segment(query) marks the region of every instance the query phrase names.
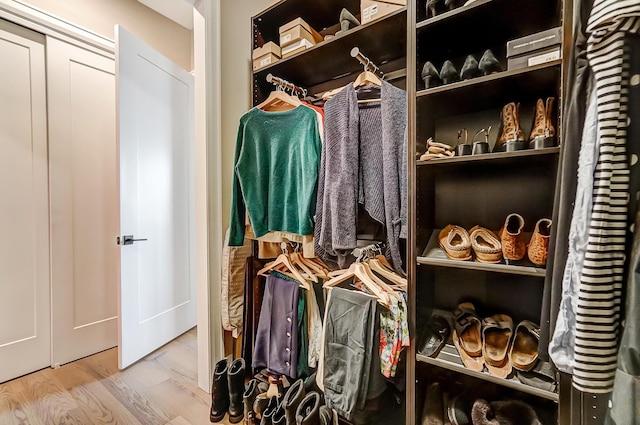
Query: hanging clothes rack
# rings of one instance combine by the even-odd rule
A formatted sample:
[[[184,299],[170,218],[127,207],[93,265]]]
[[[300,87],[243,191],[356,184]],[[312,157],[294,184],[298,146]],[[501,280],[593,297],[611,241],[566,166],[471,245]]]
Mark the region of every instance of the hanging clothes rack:
[[[282,78],[273,75],[273,74],[269,73],[266,77],[266,81],[276,86],[276,87],[286,91],[286,90],[290,91],[292,95],[300,96],[304,99],[307,95],[307,89],[303,88],[292,83]]]
[[[384,80],[385,75],[378,66],[362,53],[358,47],[354,47],[350,52],[351,56],[359,61],[364,67],[365,71],[369,71],[377,75]]]

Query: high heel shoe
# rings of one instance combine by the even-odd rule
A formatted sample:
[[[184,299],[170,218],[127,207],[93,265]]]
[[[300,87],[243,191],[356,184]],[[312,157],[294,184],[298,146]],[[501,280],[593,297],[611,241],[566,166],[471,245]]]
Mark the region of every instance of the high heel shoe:
[[[522,150],[526,148],[526,144],[523,131],[521,129],[518,116],[519,114],[519,104],[517,105],[513,102],[504,105],[501,114],[501,124],[499,133],[493,150],[494,152],[503,151],[510,152],[518,150]]]
[[[467,129],[463,128],[458,131],[457,141],[458,140],[456,147],[456,155],[459,156],[471,155],[472,151],[472,146],[467,143],[468,139],[468,134]],[[460,143],[461,138],[464,133],[464,141],[461,145]]]
[[[458,73],[452,62],[446,59],[442,67],[439,75],[444,84],[448,84],[457,81],[459,78]]]
[[[466,2],[463,0],[445,0],[445,6],[447,9],[448,10],[452,10],[463,5]]]
[[[339,21],[340,19],[341,32],[345,32],[352,28],[360,25],[360,23],[354,15],[349,12],[345,7],[341,11]]]
[[[483,75],[488,75],[492,73],[501,72],[503,69],[499,62],[491,50],[487,49],[484,53],[479,62],[478,66]]]
[[[552,97],[546,98],[546,104],[542,99],[538,99],[536,104],[532,127],[529,139],[529,148],[538,149],[555,146],[555,129],[551,121],[553,104],[555,99]]]
[[[426,89],[440,85],[442,82],[439,74],[437,70],[433,64],[428,60],[424,65],[421,73],[421,77],[425,84]]]
[[[478,66],[478,62],[473,55],[468,55],[466,58],[464,63],[461,69],[460,75],[462,80],[466,80],[480,76],[480,71]]]
[[[488,140],[492,127],[490,126],[485,129],[484,128],[477,132],[474,136],[472,142],[472,155],[475,155],[489,153],[489,145]],[[476,141],[476,137],[483,132],[486,141]]]
[[[427,0],[425,4],[426,4],[426,16],[427,18],[432,17],[434,17],[440,12],[442,0]]]

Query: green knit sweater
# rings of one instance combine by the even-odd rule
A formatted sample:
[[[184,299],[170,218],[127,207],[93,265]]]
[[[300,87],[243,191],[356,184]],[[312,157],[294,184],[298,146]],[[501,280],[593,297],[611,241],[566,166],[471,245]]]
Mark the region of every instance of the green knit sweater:
[[[271,231],[282,231],[304,235],[313,235],[313,216],[315,211],[316,186],[321,150],[321,143],[319,135],[316,112],[305,106],[299,106],[288,111],[268,112],[253,108],[241,117],[236,144],[231,205],[229,246],[242,246],[244,237],[245,225],[245,210],[247,211],[256,237],[260,237]]]

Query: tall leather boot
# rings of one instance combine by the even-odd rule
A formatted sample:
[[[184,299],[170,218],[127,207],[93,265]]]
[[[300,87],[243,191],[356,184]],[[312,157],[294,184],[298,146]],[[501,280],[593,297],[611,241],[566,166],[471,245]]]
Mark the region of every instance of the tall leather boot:
[[[255,414],[253,409],[254,403],[259,393],[258,384],[258,380],[252,379],[248,384],[243,394],[243,407],[244,425],[256,425]]]
[[[529,147],[535,149],[539,149],[547,147],[551,147],[555,145],[555,129],[552,123],[552,111],[555,98],[551,97],[546,99],[546,103],[541,99],[537,99],[531,132],[529,138]]]
[[[262,414],[262,418],[260,424],[261,425],[273,425],[273,417],[277,410],[280,404],[281,397],[274,396],[269,399],[269,402]]]
[[[325,405],[324,405],[319,408],[319,419],[320,425],[337,425],[339,424],[334,424],[334,420],[333,413],[331,409]]]
[[[243,358],[238,358],[232,362],[228,370],[227,377],[228,377],[229,399],[229,422],[234,424],[240,422],[243,418],[243,398],[244,386],[245,366],[245,362]]]
[[[296,425],[320,425],[319,410],[321,402],[320,395],[316,392],[308,393],[301,402],[296,411]]]
[[[285,414],[286,420],[286,425],[295,425],[296,421],[295,417],[296,411],[302,400],[306,394],[304,384],[302,379],[297,379],[289,388],[285,394],[283,400],[281,404]]]
[[[508,152],[525,149],[526,145],[523,132],[521,129],[518,116],[519,105],[515,105],[514,101],[505,105],[502,110],[501,117],[501,124],[499,133],[493,151],[496,152],[504,151]]]
[[[229,408],[230,400],[229,401],[228,378],[228,369],[227,360],[223,359],[216,363],[214,370],[212,388],[211,392],[212,396],[212,403],[210,411],[210,422],[219,422],[223,419]]]

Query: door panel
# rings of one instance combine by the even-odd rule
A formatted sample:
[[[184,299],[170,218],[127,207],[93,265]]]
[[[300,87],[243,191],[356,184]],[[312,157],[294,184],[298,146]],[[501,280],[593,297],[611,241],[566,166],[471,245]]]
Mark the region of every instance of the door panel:
[[[116,55],[118,106],[118,136],[120,167],[120,234],[146,240],[121,246],[120,318],[119,362],[122,369],[194,326],[196,322],[195,283],[195,258],[193,150],[193,77],[189,74],[120,27],[116,27]]]
[[[0,20],[0,57],[12,59],[0,67],[0,324],[0,382],[37,370],[50,365],[49,246],[45,76],[44,37]]]
[[[114,241],[118,233],[118,206],[115,106],[115,67],[114,60],[49,37],[47,45],[49,123],[50,147],[52,278],[52,294],[53,364],[63,364],[117,345],[117,296],[119,276],[119,251]]]

